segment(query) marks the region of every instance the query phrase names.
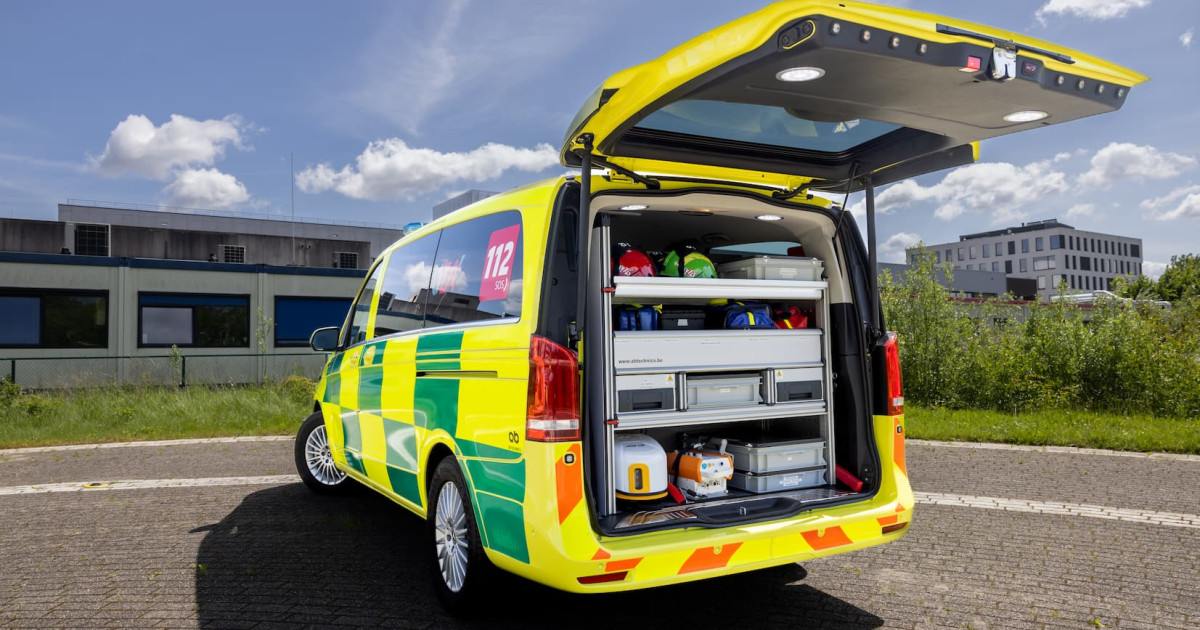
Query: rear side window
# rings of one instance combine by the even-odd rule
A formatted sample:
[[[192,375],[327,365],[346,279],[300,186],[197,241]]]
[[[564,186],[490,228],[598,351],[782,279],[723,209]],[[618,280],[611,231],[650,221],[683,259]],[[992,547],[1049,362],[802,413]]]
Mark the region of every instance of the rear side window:
[[[424,317],[424,302],[428,290],[439,235],[435,233],[403,246],[393,251],[388,258],[386,271],[379,289],[380,294],[373,337],[421,329]]]
[[[523,231],[520,212],[506,211],[481,217],[443,229],[429,287],[425,327],[506,317],[518,317],[521,311],[523,280]]]

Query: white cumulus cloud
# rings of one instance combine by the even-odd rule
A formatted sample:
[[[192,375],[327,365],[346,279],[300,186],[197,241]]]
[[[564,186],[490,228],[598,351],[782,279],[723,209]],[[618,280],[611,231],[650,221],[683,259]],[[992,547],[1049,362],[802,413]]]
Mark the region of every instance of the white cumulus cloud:
[[[331,190],[355,199],[377,200],[392,199],[411,199],[420,194],[432,192],[446,186],[466,182],[480,182],[496,178],[509,169],[536,172],[559,164],[557,150],[544,142],[532,148],[519,148],[501,144],[489,143],[467,152],[440,152],[432,149],[410,147],[402,139],[392,138],[370,143],[352,164],[336,170],[328,164],[321,164],[307,168],[296,175],[297,186],[304,192],[315,193]]]
[[[1142,274],[1156,280],[1164,273],[1168,265],[1167,263],[1160,262],[1156,262],[1145,260],[1142,264]]]
[[[1041,22],[1045,23],[1045,17],[1050,14],[1063,15],[1069,14],[1075,16],[1095,20],[1122,18],[1132,10],[1149,6],[1153,0],[1049,0],[1037,10],[1035,17]]]
[[[1161,151],[1152,146],[1113,142],[1100,150],[1091,158],[1091,169],[1081,175],[1079,181],[1083,186],[1093,186],[1106,187],[1119,180],[1128,179],[1167,179],[1172,178],[1196,166],[1197,162],[1196,158],[1171,152]]]
[[[965,214],[981,214],[989,216],[992,224],[1008,222],[1028,216],[1028,209],[1045,203],[1047,197],[1066,192],[1070,188],[1065,174],[1052,168],[1050,161],[1040,161],[1022,166],[1005,163],[979,163],[962,167],[950,172],[939,182],[930,186],[923,186],[913,179],[905,180],[882,191],[877,197],[876,205],[878,213],[885,214],[913,204],[927,203],[936,206],[934,217],[949,221]],[[865,207],[865,202],[859,202],[852,207],[852,213],[861,214]]]
[[[1200,185],[1177,188],[1166,195],[1146,200],[1140,203],[1140,207],[1150,213],[1150,215],[1160,220],[1171,220],[1181,218],[1200,218]]]
[[[921,237],[917,234],[905,232],[899,232],[886,239],[879,247],[879,260],[883,262],[900,263],[904,263],[907,261],[906,250],[917,245],[921,241]]]
[[[1091,216],[1095,215],[1095,205],[1091,203],[1081,203],[1073,206],[1067,210],[1066,215],[1069,218],[1073,218]]]
[[[176,169],[210,166],[223,156],[227,146],[243,149],[249,148],[243,142],[247,132],[254,129],[235,114],[220,119],[198,120],[175,114],[167,121],[157,127],[146,115],[131,114],[118,124],[112,131],[103,153],[92,160],[92,166],[98,172],[105,175],[131,174],[166,181]]]
[[[185,169],[177,172],[174,181],[162,191],[168,196],[172,204],[188,207],[205,208],[226,208],[248,202],[251,197],[245,186],[232,175],[213,169]]]
[[[1191,47],[1194,35],[1194,26],[1180,35],[1179,40],[1182,46],[1188,49],[1192,48]]]

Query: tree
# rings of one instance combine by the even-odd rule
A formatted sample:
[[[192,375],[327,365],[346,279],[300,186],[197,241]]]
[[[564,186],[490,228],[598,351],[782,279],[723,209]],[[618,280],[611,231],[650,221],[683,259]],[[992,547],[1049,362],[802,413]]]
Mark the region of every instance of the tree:
[[[1186,254],[1181,256],[1172,256],[1171,261],[1157,283],[1157,291],[1161,298],[1174,303],[1193,297],[1200,296],[1200,255],[1192,254]]]
[[[1135,277],[1127,276],[1117,277],[1113,283],[1113,292],[1120,297],[1138,300],[1160,300],[1157,283],[1147,276],[1140,275]]]

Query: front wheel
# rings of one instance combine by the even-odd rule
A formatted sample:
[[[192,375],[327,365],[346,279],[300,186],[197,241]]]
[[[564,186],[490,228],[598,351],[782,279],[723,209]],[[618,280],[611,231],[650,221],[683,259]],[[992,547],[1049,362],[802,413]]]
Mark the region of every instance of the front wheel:
[[[344,473],[336,468],[333,460],[322,414],[318,412],[309,416],[302,424],[296,438],[294,450],[296,467],[303,482],[311,491],[328,494],[346,492],[350,485]]]
[[[427,519],[428,536],[431,543],[431,566],[436,594],[447,611],[456,616],[469,616],[473,605],[478,602],[485,581],[492,568],[481,543],[466,485],[455,458],[447,457],[439,462],[433,474],[429,492],[430,502]]]

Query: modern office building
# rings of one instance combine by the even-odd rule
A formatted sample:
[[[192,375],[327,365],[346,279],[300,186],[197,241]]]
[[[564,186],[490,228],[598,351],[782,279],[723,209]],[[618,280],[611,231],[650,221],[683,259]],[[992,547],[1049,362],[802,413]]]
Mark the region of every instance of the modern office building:
[[[320,365],[323,357],[306,349],[308,337],[318,327],[341,324],[373,258],[402,234],[398,227],[307,220],[292,222],[232,213],[181,211],[164,208],[87,206],[77,202],[59,205],[59,221],[0,218],[0,378],[8,377],[29,388],[98,381],[95,371],[119,372],[136,363],[98,360],[119,357],[163,357],[173,346],[192,358],[208,356],[214,382],[244,382],[264,376],[264,361],[245,357],[283,352],[308,353],[304,365]],[[120,375],[121,380],[160,379],[162,364],[146,373]]]
[[[1142,275],[1142,239],[1080,230],[1052,219],[1025,223],[1020,226],[959,236],[958,242],[925,245],[940,263],[949,262],[956,269],[996,272],[1019,278],[1035,279],[1038,296],[1045,300],[1055,293],[1059,283],[1065,281],[1070,290],[1081,291],[1108,290],[1116,277]],[[910,249],[908,255],[911,261],[917,252]]]
[[[993,272],[989,270],[958,270],[949,279],[942,269],[935,269],[935,280],[947,290],[950,296],[961,298],[996,298],[1009,295],[1018,300],[1036,299],[1037,293],[1035,280],[1010,276],[1000,272]],[[880,272],[886,270],[896,282],[903,282],[911,267],[907,264],[879,263]]]

